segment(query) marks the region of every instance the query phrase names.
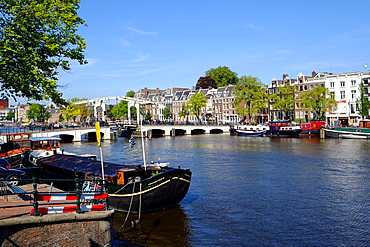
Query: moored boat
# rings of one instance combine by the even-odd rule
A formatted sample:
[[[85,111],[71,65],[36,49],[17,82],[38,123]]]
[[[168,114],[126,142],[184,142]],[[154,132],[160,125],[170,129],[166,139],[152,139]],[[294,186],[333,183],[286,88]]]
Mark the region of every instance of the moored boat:
[[[337,137],[344,139],[369,139],[370,137],[370,135],[362,135],[346,134],[341,134]]]
[[[267,134],[279,136],[298,137],[302,130],[300,126],[294,125],[291,124],[291,121],[287,120],[280,120],[276,121],[271,121],[267,122],[267,124],[269,127],[268,131],[267,129]]]
[[[298,126],[300,126],[302,130],[303,131],[299,134],[302,135],[319,135],[321,128],[326,125],[325,121],[311,121],[307,123],[298,124]]]
[[[10,163],[12,167],[18,167],[22,164],[22,160],[24,153],[29,151],[30,149],[30,139],[32,135],[32,133],[24,132],[22,133],[10,133],[5,136],[6,140],[2,140],[2,142],[0,145],[0,158],[4,158],[5,159]]]
[[[102,162],[97,160],[95,155],[88,154],[84,155],[78,155],[66,152],[60,149],[60,138],[48,137],[50,138],[31,138],[31,151],[26,154],[23,161],[24,167],[36,167],[39,169],[29,170],[29,172],[36,172],[38,177],[50,179],[79,178],[84,179],[92,176],[101,180],[103,174],[108,183],[109,203],[109,207],[118,211],[135,213],[153,211],[168,208],[177,205],[186,195],[189,188],[192,174],[189,169],[173,168],[169,166],[169,163],[163,163],[159,161],[148,166],[115,164],[108,162]],[[60,189],[68,190],[76,185],[54,182],[54,186]]]
[[[353,128],[335,128],[331,129],[327,128],[324,128],[325,136],[325,137],[338,138],[342,135],[362,136],[364,136],[368,138],[370,138],[370,134],[369,129]]]
[[[266,131],[268,130],[268,126],[262,125],[236,125],[230,127],[230,135],[247,136],[262,136],[266,135]]]
[[[109,207],[118,211],[135,213],[152,211],[169,208],[178,204],[187,194],[190,184],[192,174],[190,170],[186,169],[168,167],[146,167],[131,165],[125,165],[103,162],[105,178],[108,181]],[[101,161],[72,155],[56,154],[37,160],[37,166],[42,168],[42,175],[46,178],[84,178],[91,175],[101,174]],[[53,184],[61,189],[69,189],[62,187],[67,184]]]

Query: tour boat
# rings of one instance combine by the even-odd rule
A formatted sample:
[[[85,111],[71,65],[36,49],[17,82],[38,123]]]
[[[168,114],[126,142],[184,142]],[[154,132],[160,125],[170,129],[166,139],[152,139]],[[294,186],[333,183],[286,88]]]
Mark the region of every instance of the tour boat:
[[[17,167],[21,165],[24,153],[30,150],[30,139],[32,135],[32,133],[24,132],[22,133],[9,133],[5,136],[5,140],[3,140],[0,144],[0,158],[3,158],[7,160],[12,167]]]

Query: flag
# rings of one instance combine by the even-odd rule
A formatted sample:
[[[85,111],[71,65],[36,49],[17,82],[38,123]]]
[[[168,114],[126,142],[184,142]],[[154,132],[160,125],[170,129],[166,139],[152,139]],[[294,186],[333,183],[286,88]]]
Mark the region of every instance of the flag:
[[[97,145],[100,146],[101,146],[101,136],[100,127],[100,123],[98,122],[95,123],[96,131]]]

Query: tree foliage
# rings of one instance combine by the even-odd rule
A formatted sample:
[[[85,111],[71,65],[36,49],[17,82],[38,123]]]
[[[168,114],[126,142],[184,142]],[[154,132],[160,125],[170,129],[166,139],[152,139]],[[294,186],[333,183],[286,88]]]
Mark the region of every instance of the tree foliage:
[[[238,114],[246,115],[250,124],[253,120],[253,118],[257,113],[262,113],[265,108],[268,101],[268,96],[266,90],[267,90],[266,86],[257,77],[247,76],[241,76],[236,86],[236,89],[234,106]]]
[[[229,68],[225,66],[221,67],[221,66],[215,69],[213,68],[209,69],[211,70],[206,71],[206,76],[208,76],[214,79],[218,87],[221,87],[231,85],[236,85],[238,81],[237,73],[234,72],[229,69]]]
[[[178,114],[183,120],[188,114],[189,116],[189,112],[187,108],[187,106],[184,102],[184,104],[182,104],[182,108],[180,112]]]
[[[191,114],[195,115],[198,121],[200,122],[200,116],[202,112],[203,107],[205,107],[207,102],[207,100],[205,97],[204,93],[200,92],[197,92],[191,96],[188,102],[186,107],[189,109]]]
[[[326,88],[322,85],[318,85],[311,90],[307,92],[301,94],[299,98],[303,100],[302,103],[303,107],[307,108],[311,111],[313,112],[313,118],[319,120],[325,120],[326,113],[329,109],[331,107],[335,107],[336,105],[336,101],[332,98],[329,95],[328,89]]]
[[[284,114],[284,118],[287,120],[290,118],[289,113],[293,111],[294,107],[295,100],[294,97],[294,87],[286,83],[283,87],[279,87],[278,90],[277,94],[271,96],[272,103],[273,109],[277,110],[281,110]]]
[[[115,104],[111,110],[112,116],[115,118],[120,118],[128,115],[128,102],[126,101],[120,101],[120,103],[116,105]]]
[[[14,110],[10,110],[7,115],[6,118],[6,120],[10,120],[9,121],[14,119],[15,118],[15,114]]]
[[[137,119],[137,108],[135,106],[131,106],[130,109],[131,117],[132,121],[133,119]]]
[[[359,113],[363,119],[369,115],[369,105],[370,105],[368,97],[365,96],[365,90],[363,85],[361,82],[360,87],[360,96],[357,100],[357,102]]]
[[[135,92],[132,90],[126,93],[126,97],[134,97],[135,96]]]
[[[72,103],[69,103],[65,108],[61,110],[61,111],[63,118],[64,119],[68,121],[71,119],[75,119],[80,113],[78,106]]]
[[[36,122],[42,122],[47,121],[50,117],[51,115],[49,111],[43,106],[39,104],[35,103],[30,103],[29,106],[29,108],[26,113],[28,119],[33,120]]]
[[[170,107],[168,106],[166,106],[163,110],[162,112],[163,116],[165,119],[169,119],[171,114]]]
[[[214,79],[212,77],[208,76],[204,77],[201,77],[199,78],[195,88],[196,90],[200,89],[217,88],[218,88],[216,83]]]
[[[16,97],[24,97],[37,100],[50,100],[57,104],[67,104],[58,90],[58,75],[61,70],[71,70],[70,61],[75,60],[81,64],[87,63],[83,54],[87,44],[81,36],[76,34],[78,27],[85,23],[77,14],[80,0],[45,0],[41,1],[37,0],[14,0],[10,1],[0,0],[0,85],[1,97],[6,98],[13,97],[16,101]]]

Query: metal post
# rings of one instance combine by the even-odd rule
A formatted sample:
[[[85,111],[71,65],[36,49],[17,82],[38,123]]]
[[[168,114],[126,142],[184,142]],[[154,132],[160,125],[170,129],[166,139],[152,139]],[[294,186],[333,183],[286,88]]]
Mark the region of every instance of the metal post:
[[[34,203],[33,202],[34,213],[31,215],[36,216],[40,216],[40,214],[38,210],[38,200],[37,202],[38,194],[37,187],[38,179],[35,177],[33,177],[33,185],[34,191],[33,189]]]
[[[81,190],[79,189],[79,185],[80,179],[78,178],[75,179],[76,183],[76,194],[77,198],[76,202],[77,208],[76,212],[79,213],[83,213],[83,211],[81,209],[81,204],[80,200],[81,196]]]

